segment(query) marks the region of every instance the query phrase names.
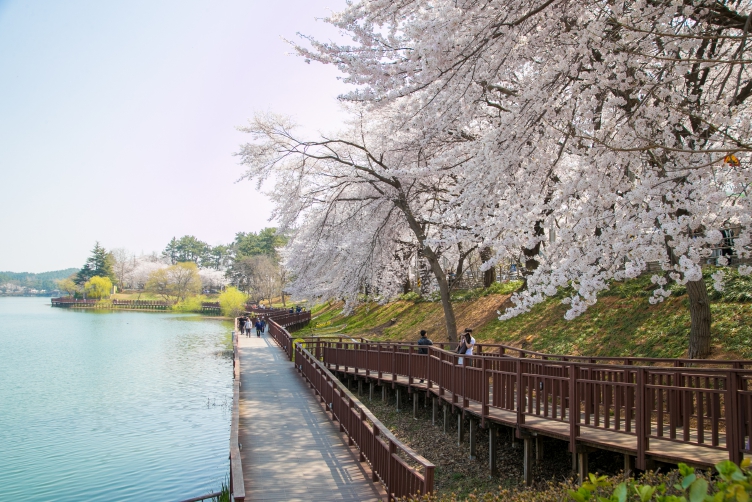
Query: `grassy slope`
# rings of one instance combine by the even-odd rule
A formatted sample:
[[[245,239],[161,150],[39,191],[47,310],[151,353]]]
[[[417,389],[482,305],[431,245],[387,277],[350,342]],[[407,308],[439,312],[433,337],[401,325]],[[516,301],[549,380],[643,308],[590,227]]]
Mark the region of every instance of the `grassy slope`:
[[[597,304],[575,320],[567,321],[563,318],[566,307],[555,297],[539,305],[530,312],[507,321],[498,321],[496,313],[510,295],[489,295],[475,300],[455,302],[454,306],[459,328],[472,327],[477,341],[496,342],[545,352],[590,355],[663,357],[680,357],[685,355],[690,322],[687,297],[679,291],[660,305],[652,305],[647,301],[653,288],[647,276],[612,287],[601,296]],[[434,341],[447,340],[441,303],[396,301],[385,305],[369,304],[360,306],[349,316],[341,315],[341,304],[325,304],[313,309],[317,316],[313,323],[316,332],[334,332],[385,340],[416,340],[420,329],[425,329]],[[712,301],[713,358],[739,358],[752,359],[752,301],[745,297],[742,301],[732,301],[722,296]],[[397,320],[393,325],[389,320],[393,318]]]

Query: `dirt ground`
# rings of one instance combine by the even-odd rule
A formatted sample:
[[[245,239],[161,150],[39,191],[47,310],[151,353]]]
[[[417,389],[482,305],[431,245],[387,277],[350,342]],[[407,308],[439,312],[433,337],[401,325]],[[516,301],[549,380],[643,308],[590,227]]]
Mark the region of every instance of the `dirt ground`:
[[[432,408],[430,400],[427,407],[423,394],[402,395],[401,411],[397,412],[395,394],[389,390],[387,403],[382,402],[380,390],[371,402],[366,395],[362,397],[364,403],[390,430],[395,436],[435,465],[435,488],[441,493],[463,497],[475,492],[479,495],[488,492],[494,492],[502,488],[523,488],[523,450],[521,440],[514,440],[512,428],[503,428],[500,432],[497,462],[500,476],[490,477],[489,456],[489,430],[479,429],[477,433],[477,452],[474,461],[469,458],[469,435],[465,433],[465,442],[458,445],[457,415],[448,414],[448,432],[443,431],[443,414],[440,407],[436,425],[431,425]],[[566,442],[549,438],[543,438],[543,459],[535,465],[533,474],[534,484],[531,489],[544,489],[550,481],[559,482],[572,478],[571,456]],[[589,464],[591,472],[612,475],[619,473],[623,465],[623,456],[610,452],[601,451],[590,454]],[[412,399],[418,397],[418,418],[414,420]],[[465,418],[465,430],[469,431],[469,421]]]

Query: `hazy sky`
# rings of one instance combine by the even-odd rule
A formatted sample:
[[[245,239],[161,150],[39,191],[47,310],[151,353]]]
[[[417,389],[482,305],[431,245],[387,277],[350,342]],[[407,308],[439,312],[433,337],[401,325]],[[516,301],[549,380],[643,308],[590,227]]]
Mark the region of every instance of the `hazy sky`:
[[[82,266],[96,240],[107,248],[125,247],[137,253],[162,250],[171,237],[191,234],[211,244],[229,243],[238,231],[256,231],[268,225],[270,206],[249,182],[234,183],[244,171],[232,155],[247,138],[235,129],[258,111],[271,111],[291,115],[311,129],[334,130],[342,118],[335,97],[345,89],[335,68],[303,62],[281,38],[293,39],[298,31],[327,39],[338,36],[334,28],[316,20],[344,7],[344,0],[270,0],[49,1],[0,0],[0,271],[43,271]]]

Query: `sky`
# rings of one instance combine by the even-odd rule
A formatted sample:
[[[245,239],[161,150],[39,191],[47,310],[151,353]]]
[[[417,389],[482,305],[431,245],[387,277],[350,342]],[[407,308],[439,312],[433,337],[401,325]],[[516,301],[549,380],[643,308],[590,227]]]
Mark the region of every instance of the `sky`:
[[[308,130],[335,131],[344,118],[335,98],[346,90],[335,67],[303,62],[283,39],[297,39],[297,31],[323,40],[338,39],[341,34],[320,19],[345,6],[345,0],[231,0],[89,1],[0,0],[0,271],[38,272],[82,266],[96,241],[108,249],[125,248],[137,254],[161,251],[173,236],[193,235],[212,245],[231,242],[237,232],[257,231],[270,225],[271,203],[249,181],[238,181],[244,170],[233,153],[249,138],[237,129],[257,112],[273,112],[291,116]]]

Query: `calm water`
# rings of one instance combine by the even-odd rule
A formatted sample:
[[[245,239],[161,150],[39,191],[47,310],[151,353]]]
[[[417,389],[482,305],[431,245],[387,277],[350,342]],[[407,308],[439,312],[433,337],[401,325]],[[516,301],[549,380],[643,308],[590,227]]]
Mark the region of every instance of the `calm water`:
[[[85,312],[49,307],[49,298],[0,298],[0,499],[16,501],[179,500],[218,490],[229,469],[227,460],[232,389],[232,360],[222,354],[229,337],[231,324],[194,315],[132,312]]]

